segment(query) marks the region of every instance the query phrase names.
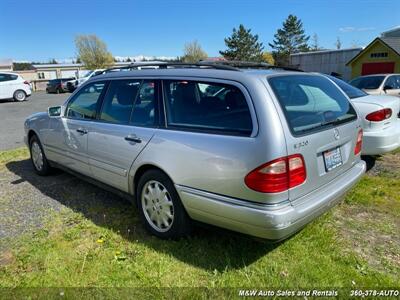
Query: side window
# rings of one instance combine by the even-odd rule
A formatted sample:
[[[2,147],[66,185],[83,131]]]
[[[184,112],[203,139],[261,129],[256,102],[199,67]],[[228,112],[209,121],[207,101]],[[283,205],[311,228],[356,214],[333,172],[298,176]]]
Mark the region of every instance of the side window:
[[[123,124],[128,124],[129,122],[132,110],[133,104],[137,96],[140,86],[142,80],[119,80],[111,81],[108,90],[104,99],[103,104],[102,110],[100,116],[100,120],[114,123]]]
[[[388,78],[385,83],[384,86],[388,86],[392,88],[392,89],[396,89],[396,83],[395,76],[392,76],[388,77]]]
[[[155,82],[145,80],[140,88],[138,97],[137,97],[135,102],[131,119],[131,124],[138,126],[148,126],[150,127],[155,125],[156,118],[157,114],[156,96],[155,87]]]
[[[2,82],[15,80],[19,77],[17,75],[9,74],[0,74],[0,82]]]
[[[77,119],[94,119],[96,115],[97,102],[104,88],[105,84],[104,82],[98,82],[89,84],[79,91],[75,96],[68,104],[66,114],[67,117]]]
[[[240,89],[234,86],[225,84],[189,81],[164,81],[164,89],[166,96],[167,122],[169,126],[187,127],[199,130],[214,131],[218,131],[232,134],[245,135],[250,135],[252,131],[252,119],[246,99]]]
[[[400,89],[400,76],[394,75],[395,76],[390,76],[387,80],[385,84],[385,86],[389,86],[394,89]]]

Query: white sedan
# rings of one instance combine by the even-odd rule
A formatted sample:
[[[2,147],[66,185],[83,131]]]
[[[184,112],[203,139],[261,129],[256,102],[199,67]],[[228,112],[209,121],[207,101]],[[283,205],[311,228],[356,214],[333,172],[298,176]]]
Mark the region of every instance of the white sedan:
[[[338,85],[349,98],[356,108],[362,119],[362,124],[364,133],[363,138],[362,155],[380,155],[392,151],[400,146],[400,121],[399,117],[400,103],[400,99],[397,97],[382,95],[369,95],[363,91],[337,78],[331,76],[327,76]]]

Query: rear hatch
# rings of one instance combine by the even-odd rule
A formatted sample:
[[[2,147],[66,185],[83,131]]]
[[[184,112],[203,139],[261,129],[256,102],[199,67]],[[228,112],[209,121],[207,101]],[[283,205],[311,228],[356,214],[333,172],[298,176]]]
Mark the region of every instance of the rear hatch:
[[[306,170],[306,182],[289,190],[289,199],[293,201],[327,184],[351,168],[359,159],[359,154],[355,155],[354,151],[358,134],[361,128],[355,110],[343,92],[328,79],[322,76],[313,74],[294,74],[289,75],[279,75],[270,77],[268,81],[281,108],[282,119],[284,124],[288,155],[301,154],[304,159]]]

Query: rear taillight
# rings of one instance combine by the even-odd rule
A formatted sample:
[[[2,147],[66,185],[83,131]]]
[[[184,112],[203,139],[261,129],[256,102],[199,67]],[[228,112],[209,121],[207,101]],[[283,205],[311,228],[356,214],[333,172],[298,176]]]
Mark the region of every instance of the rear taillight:
[[[302,154],[296,154],[285,157],[282,157],[262,165],[249,173],[245,178],[246,185],[251,189],[259,192],[268,193],[273,193],[282,192],[301,184],[306,180],[306,170],[304,160]]]
[[[23,83],[29,85],[30,83],[28,81],[24,81]]]
[[[354,154],[357,155],[361,152],[362,146],[362,141],[363,131],[364,130],[360,129],[357,135],[356,146],[355,144]]]
[[[392,115],[392,110],[389,108],[385,108],[371,113],[366,116],[366,118],[368,121],[372,121],[377,122],[382,121],[391,117]]]

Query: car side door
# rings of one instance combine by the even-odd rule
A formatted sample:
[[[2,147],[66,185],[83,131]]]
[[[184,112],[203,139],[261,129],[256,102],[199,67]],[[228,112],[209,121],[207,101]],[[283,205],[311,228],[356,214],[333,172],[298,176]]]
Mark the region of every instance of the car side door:
[[[383,89],[384,91],[387,95],[398,96],[399,98],[400,94],[400,75],[390,75],[386,80],[383,86]]]
[[[128,177],[129,171],[135,159],[149,142],[153,136],[158,122],[158,112],[159,108],[158,101],[158,82],[153,80],[129,79],[110,80],[110,84],[104,98],[101,109],[97,118],[88,134],[88,150],[89,162],[94,178],[123,191],[128,192]]]
[[[56,162],[68,168],[88,176],[91,176],[88,160],[88,134],[91,130],[93,126],[93,122],[96,117],[97,111],[106,88],[107,82],[103,81],[89,83],[81,88],[67,103],[63,116],[60,118],[51,118],[48,133],[45,142],[45,148],[47,152],[48,159]]]

